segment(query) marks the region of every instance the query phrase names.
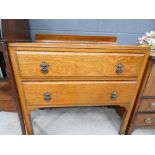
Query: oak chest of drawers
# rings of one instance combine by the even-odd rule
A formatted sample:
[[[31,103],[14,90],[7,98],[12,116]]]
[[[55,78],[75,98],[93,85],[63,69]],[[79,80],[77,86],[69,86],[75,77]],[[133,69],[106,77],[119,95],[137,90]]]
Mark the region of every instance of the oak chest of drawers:
[[[135,106],[132,113],[126,133],[129,134],[131,134],[135,129],[140,128],[155,128],[155,52],[150,52],[149,60],[148,61],[143,78],[135,104]]]
[[[11,43],[9,46],[9,51],[14,72],[19,95],[25,121],[27,131],[28,135],[33,133],[30,118],[30,111],[37,108],[54,107],[88,106],[100,106],[113,105],[125,107],[126,111],[123,117],[120,133],[124,135],[133,106],[148,57],[148,48],[132,46],[128,46],[106,45],[101,43],[87,42],[74,42],[64,42],[42,43]]]

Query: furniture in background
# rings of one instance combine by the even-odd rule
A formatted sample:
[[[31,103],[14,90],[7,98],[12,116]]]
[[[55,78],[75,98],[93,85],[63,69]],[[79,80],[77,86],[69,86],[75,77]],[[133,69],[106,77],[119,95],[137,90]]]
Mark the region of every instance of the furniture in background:
[[[105,106],[110,105],[121,106],[126,109],[126,113],[124,114],[120,130],[120,134],[124,134],[127,126],[130,115],[132,110],[142,77],[148,58],[148,48],[144,47],[130,46],[119,46],[114,44],[108,45],[101,41],[100,42],[87,38],[87,41],[81,41],[73,40],[69,41],[61,40],[60,41],[54,40],[49,43],[35,42],[37,43],[9,43],[9,52],[12,64],[22,109],[26,127],[27,134],[33,134],[30,116],[30,112],[35,109],[41,108],[58,107],[94,106]]]
[[[145,68],[145,73],[140,87],[136,101],[135,106],[133,110],[129,124],[127,129],[126,134],[131,134],[135,129],[140,128],[155,128],[155,52],[151,51],[150,54],[146,69]]]
[[[72,35],[65,35],[49,34],[36,34],[35,37],[35,41],[38,42],[58,42],[62,41],[63,43],[63,41],[68,42],[73,42],[71,41],[76,42],[74,41],[79,42],[86,42],[84,43],[88,42],[97,43],[95,42],[101,43],[99,42],[103,43],[110,44],[116,43],[117,39],[117,37],[115,36],[88,36]]]
[[[11,42],[18,42],[31,41],[31,38],[29,26],[29,22],[28,20],[14,19],[1,19],[0,22],[0,62],[1,74],[2,72],[0,79],[0,110],[7,111],[17,111],[19,115],[20,122],[23,135],[25,132],[25,127],[22,115],[16,88],[16,86],[13,73],[9,55],[8,52],[8,43]]]

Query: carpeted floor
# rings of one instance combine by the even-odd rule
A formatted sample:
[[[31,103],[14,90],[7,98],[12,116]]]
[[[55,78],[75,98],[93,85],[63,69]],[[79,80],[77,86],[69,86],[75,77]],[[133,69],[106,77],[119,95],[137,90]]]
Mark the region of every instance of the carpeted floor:
[[[32,124],[33,124],[34,132],[35,134],[39,135],[43,134],[44,135],[98,135],[117,135],[118,133],[121,121],[120,117],[117,114],[113,108],[99,107],[84,107],[80,108],[60,108],[54,109],[38,110],[31,112]],[[17,113],[0,112],[0,134],[2,135],[6,134],[17,135],[21,134],[21,132],[18,118]],[[138,129],[133,132],[134,135],[155,135],[155,129]]]

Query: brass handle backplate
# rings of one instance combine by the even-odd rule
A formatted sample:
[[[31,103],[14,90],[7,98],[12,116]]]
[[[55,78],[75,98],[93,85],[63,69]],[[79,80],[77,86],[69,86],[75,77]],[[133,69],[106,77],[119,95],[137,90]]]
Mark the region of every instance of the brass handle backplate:
[[[123,71],[123,66],[120,62],[119,64],[117,64],[116,68],[116,72],[117,74],[121,74]]]
[[[50,101],[52,98],[52,94],[48,92],[46,92],[42,95],[44,96],[44,100],[46,101]]]
[[[41,72],[45,74],[48,73],[48,66],[49,66],[46,62],[42,62],[40,65],[41,69]]]
[[[113,100],[117,99],[117,92],[116,91],[112,91],[111,96],[112,101]]]

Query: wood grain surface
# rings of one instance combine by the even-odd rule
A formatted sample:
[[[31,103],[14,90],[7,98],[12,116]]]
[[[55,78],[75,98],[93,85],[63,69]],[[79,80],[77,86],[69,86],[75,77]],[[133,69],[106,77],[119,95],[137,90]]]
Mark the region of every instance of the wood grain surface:
[[[23,113],[25,120],[27,130],[27,134],[33,134],[33,130],[30,117],[30,111],[42,107],[54,107],[83,106],[118,105],[126,108],[126,113],[124,114],[120,129],[120,134],[124,134],[132,111],[137,94],[148,57],[148,50],[150,49],[144,47],[130,46],[107,45],[96,42],[91,43],[79,42],[75,41],[71,43],[60,42],[44,43],[10,43],[9,50],[14,72]],[[45,62],[48,64],[48,72],[46,75],[42,75],[40,68],[40,63]],[[119,62],[123,64],[123,72],[118,76],[116,72],[116,66]],[[45,101],[45,93],[52,94],[50,101]],[[112,92],[117,92],[117,98],[113,101],[111,97]],[[51,77],[61,77],[59,80]],[[130,79],[130,77],[136,76],[137,78]],[[121,80],[117,81],[119,76]],[[105,76],[108,80],[105,80]]]
[[[124,104],[128,105],[131,101],[136,85],[136,82],[109,82],[105,81],[97,82],[89,82],[85,81],[81,82],[75,82],[69,81],[71,82],[24,82],[23,84],[23,88],[25,93],[25,97],[27,105],[42,105],[46,106],[47,105],[52,107],[53,106],[62,106],[62,107],[66,105],[75,106],[90,105],[88,106],[95,105],[105,105],[110,104],[108,105]],[[45,93],[47,92],[51,93],[51,100],[49,101],[44,100],[44,93]],[[117,98],[112,100],[111,96],[113,91],[117,92]]]
[[[142,99],[142,100],[139,107],[139,111],[142,112],[155,112],[155,99]],[[153,105],[152,106],[152,104],[153,104]]]
[[[101,77],[134,77],[136,78],[139,74],[140,70],[139,69],[141,66],[143,62],[144,57],[143,54],[130,54],[112,53],[113,54],[107,53],[90,53],[60,52],[28,52],[24,51],[20,52],[21,51],[17,52],[17,59],[19,64],[20,72],[21,76],[25,78],[44,78],[49,77],[47,78],[54,77],[66,77],[74,79],[75,77],[81,79],[79,78],[88,77]],[[42,73],[41,70],[41,64],[45,62],[48,66],[48,73],[46,74]],[[117,74],[116,70],[118,64],[122,64],[123,66],[123,70],[121,74]]]

